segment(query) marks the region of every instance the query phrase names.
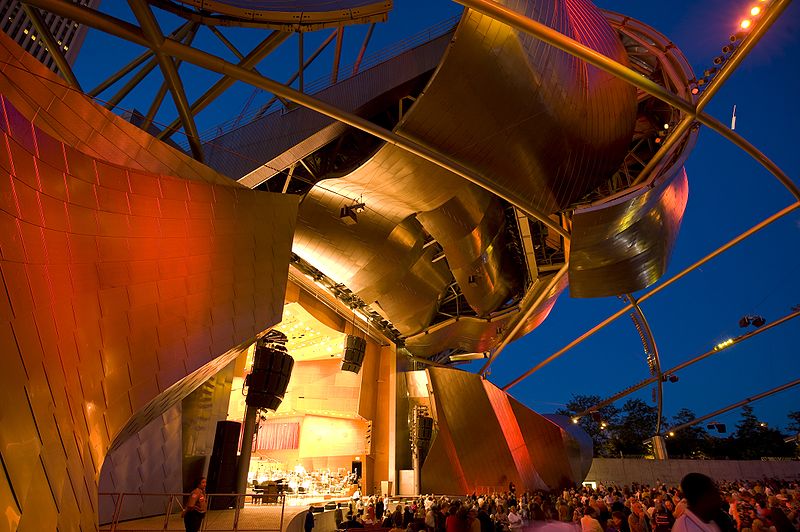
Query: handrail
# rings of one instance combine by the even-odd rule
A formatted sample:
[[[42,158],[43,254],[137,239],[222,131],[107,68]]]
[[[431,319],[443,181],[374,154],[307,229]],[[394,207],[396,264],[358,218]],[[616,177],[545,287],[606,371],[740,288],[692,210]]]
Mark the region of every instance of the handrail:
[[[251,492],[243,493],[235,493],[212,493],[206,494],[208,508],[202,529],[206,531],[233,532],[245,531],[282,532],[284,525],[286,502],[286,493],[267,494]],[[98,498],[111,497],[114,504],[111,521],[100,524],[99,530],[105,532],[116,532],[121,522],[132,522],[141,521],[142,530],[166,532],[175,528],[170,528],[170,519],[175,517],[179,511],[184,509],[182,502],[184,498],[188,498],[192,493],[136,492],[98,492]],[[245,507],[245,497],[258,497],[262,499],[269,496],[275,496],[275,502],[266,504],[273,507],[280,505],[280,517],[279,526],[275,528],[269,528],[260,524],[256,529],[241,525],[241,515]],[[127,497],[132,498],[159,497],[165,498],[164,509],[163,513],[157,512],[147,516],[122,519],[122,513],[123,503]],[[214,500],[221,497],[229,499],[236,498],[226,508],[212,509]],[[221,515],[225,523],[211,523],[216,515]],[[228,525],[229,515],[221,512],[229,512],[233,510],[232,523]],[[159,526],[155,520],[163,516],[163,521]]]

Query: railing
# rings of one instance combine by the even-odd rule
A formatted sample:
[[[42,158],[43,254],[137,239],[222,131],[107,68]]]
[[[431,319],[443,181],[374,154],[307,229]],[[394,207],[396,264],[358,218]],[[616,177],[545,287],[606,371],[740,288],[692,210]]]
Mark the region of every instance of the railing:
[[[124,531],[128,532],[183,531],[185,527],[182,515],[183,504],[190,494],[186,493],[100,493],[101,521],[99,530],[105,532]],[[201,531],[212,532],[251,531],[282,532],[284,524],[286,498],[284,494],[269,494],[258,492],[243,494],[207,494],[208,509],[202,523]],[[103,502],[110,503],[111,515],[103,515]]]

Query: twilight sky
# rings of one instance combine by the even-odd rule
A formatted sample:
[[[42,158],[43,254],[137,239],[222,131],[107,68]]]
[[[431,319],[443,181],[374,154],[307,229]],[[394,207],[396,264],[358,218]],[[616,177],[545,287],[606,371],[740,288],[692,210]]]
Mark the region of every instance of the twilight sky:
[[[703,352],[725,339],[743,333],[737,322],[742,315],[755,312],[770,321],[788,313],[791,306],[800,304],[800,214],[795,211],[641,305],[656,336],[665,369]],[[690,187],[688,207],[667,274],[672,275],[765,218],[792,203],[792,196],[762,167],[717,134],[703,128],[687,164]],[[800,113],[796,99],[800,91],[800,5],[793,3],[705,110],[727,124],[734,104],[738,105],[736,130],[776,162],[795,181],[800,180],[800,150],[797,145]],[[800,377],[800,322],[798,318],[681,372],[679,383],[665,383],[665,413],[668,417],[683,406],[701,415]],[[610,395],[649,376],[640,342],[630,319],[625,316],[515,387],[511,393],[530,407],[547,414],[563,405],[575,393]],[[698,75],[702,75],[755,0],[656,3],[637,0],[598,0],[598,6],[634,17],[664,33],[682,50]],[[564,292],[543,326],[506,349],[492,368],[491,381],[502,386],[624,305],[619,299],[572,299]],[[366,56],[462,12],[459,5],[443,0],[397,0],[389,21],[376,27]],[[142,51],[139,47],[91,29],[74,69],[85,90],[91,88]],[[201,133],[238,116],[250,98],[249,114],[271,97],[239,82],[197,118]],[[755,414],[772,426],[786,426],[786,412],[800,409],[800,386],[755,403]],[[294,73],[297,63],[297,42],[293,37],[258,66],[261,73],[283,82]],[[157,68],[138,89],[120,103],[120,110],[136,108],[145,113],[162,80]],[[194,100],[219,77],[186,64],[181,69],[189,99]],[[366,30],[365,26],[346,27],[342,65],[352,65]],[[265,35],[264,31],[232,28],[223,31],[245,54]],[[196,39],[202,48],[235,62],[234,56],[203,28]],[[306,73],[306,83],[330,74],[332,45]],[[124,0],[104,0],[100,9],[121,18],[134,20]],[[168,97],[157,116],[158,124],[170,123],[177,115]],[[309,55],[331,30],[306,36],[306,50]],[[159,13],[159,20],[167,33],[181,22],[175,16]],[[732,426],[739,417],[736,410],[717,419]],[[649,387],[632,396],[652,401]],[[109,98],[113,90],[99,96]]]

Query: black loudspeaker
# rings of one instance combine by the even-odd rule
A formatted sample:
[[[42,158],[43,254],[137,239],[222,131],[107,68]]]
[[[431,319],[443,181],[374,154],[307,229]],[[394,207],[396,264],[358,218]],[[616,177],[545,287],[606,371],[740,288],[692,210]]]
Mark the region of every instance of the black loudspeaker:
[[[343,356],[343,361],[341,369],[344,371],[349,371],[355,373],[359,373],[365,356],[366,342],[365,338],[351,335],[347,335],[345,341],[345,346]]]
[[[292,372],[294,361],[285,348],[286,336],[278,331],[271,331],[257,342],[254,357],[251,373],[246,377],[246,385],[248,389],[246,400],[247,405],[265,409],[276,410],[283,400]]]
[[[432,437],[433,427],[433,418],[426,416],[419,416],[417,421],[418,425],[417,436],[418,440],[423,441],[430,441]]]
[[[241,430],[241,423],[233,421],[219,421],[217,423],[213,449],[209,465],[207,480],[207,492],[212,494],[223,493],[235,493],[236,487],[237,453]],[[209,502],[209,509],[222,509],[231,507],[235,505],[236,497],[228,497],[212,496]]]

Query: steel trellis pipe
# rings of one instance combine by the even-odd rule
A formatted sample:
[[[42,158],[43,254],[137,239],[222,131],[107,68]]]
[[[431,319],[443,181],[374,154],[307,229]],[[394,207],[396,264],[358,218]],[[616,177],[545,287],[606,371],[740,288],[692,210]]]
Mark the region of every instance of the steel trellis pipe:
[[[698,111],[692,103],[681,98],[629,68],[582,44],[541,23],[497,3],[491,0],[453,0],[456,2],[525,33],[529,34],[554,47],[581,59],[590,64],[625,81],[680,110],[720,134],[759,162],[783,184],[796,199],[800,200],[800,188],[772,161],[746,140],[709,115]]]
[[[732,410],[774,394],[780,392],[798,385],[800,385],[800,379],[795,380],[754,396],[745,399],[734,404],[711,413],[684,424],[669,429],[670,432],[676,432],[683,429]]]
[[[525,310],[520,309],[519,317],[513,326],[512,330],[505,335],[500,343],[494,350],[479,372],[481,376],[485,375],[491,365],[505,348],[515,337],[536,309],[546,300],[550,293],[556,288],[563,277],[567,274],[569,262],[567,261],[549,281],[536,298],[532,300],[529,306]]]
[[[165,39],[152,43],[146,38],[141,28],[127,22],[86,7],[61,0],[25,0],[25,2],[106,32],[110,34],[146,47],[152,47],[158,52],[224,75],[260,88],[370,134],[382,140],[439,166],[494,194],[518,208],[529,217],[537,219],[567,240],[571,238],[568,232],[545,213],[531,207],[522,206],[513,192],[497,186],[480,173],[425,145],[388,130],[354,114],[344,111],[333,105],[298,91],[206,52],[189,47],[171,39]],[[188,140],[197,142],[198,138],[190,136]]]
[[[658,389],[657,394],[657,420],[654,434],[659,435],[661,428],[661,423],[663,412],[663,374],[661,370],[661,364],[659,352],[652,330],[637,300],[632,294],[628,294],[629,301],[640,320],[646,334],[652,347],[654,358],[655,356],[657,384]]]
[[[800,202],[795,202],[742,233],[664,282],[640,297],[638,301],[640,303],[655,295],[683,277],[744,240],[781,218],[789,214],[800,207]],[[631,310],[633,306],[628,304],[553,354],[506,385],[502,389],[506,391],[548,364]]]
[[[784,323],[800,316],[800,311],[796,311],[769,323],[764,326],[747,333],[734,338],[730,343],[718,346],[695,357],[679,364],[662,372],[662,375],[670,375],[697,363],[709,357],[722,352],[742,342],[752,338]],[[596,404],[582,412],[575,414],[575,417],[582,417],[598,410],[605,406],[613,403],[624,397],[641,389],[652,383],[656,382],[657,377],[653,376],[638,383]]]
[[[27,5],[23,5],[23,10],[30,20],[34,28],[48,49],[62,77],[74,88],[82,92],[81,87],[70,65],[65,56],[61,47],[56,41],[49,28],[42,18],[38,9]]]

